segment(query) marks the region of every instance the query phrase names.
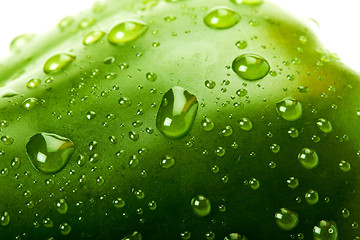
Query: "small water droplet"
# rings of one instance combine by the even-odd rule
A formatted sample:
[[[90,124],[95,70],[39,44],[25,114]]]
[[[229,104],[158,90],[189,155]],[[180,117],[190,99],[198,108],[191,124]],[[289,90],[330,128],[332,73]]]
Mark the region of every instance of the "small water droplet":
[[[255,179],[257,178],[253,178],[251,179],[250,179],[248,183],[250,187],[254,190],[256,190],[260,187],[260,183],[259,180]]]
[[[225,148],[221,147],[219,147],[215,150],[215,154],[220,157],[224,156],[226,151],[225,152]]]
[[[96,113],[94,111],[91,111],[87,112],[86,118],[90,120],[94,119],[96,117]]]
[[[157,77],[157,74],[153,72],[149,72],[147,73],[146,74],[146,79],[151,82],[152,82],[156,81]]]
[[[123,208],[125,205],[125,201],[121,198],[119,197],[117,198],[112,201],[113,205],[117,208]]]
[[[240,89],[239,88],[236,92],[236,95],[240,97],[245,97],[246,96],[248,92],[247,89],[243,88]]]
[[[280,211],[275,214],[276,223],[279,227],[281,229],[285,231],[289,231],[293,229],[298,225],[299,219],[298,214],[295,212],[293,212],[285,208],[281,208]]]
[[[115,44],[122,44],[133,41],[138,38],[145,33],[148,28],[146,24],[138,21],[127,21],[119,24],[113,27],[108,34],[107,39],[110,43]]]
[[[225,237],[224,240],[248,240],[247,237],[238,233],[231,233]],[[232,0],[234,1],[236,0]]]
[[[216,84],[215,81],[211,80],[207,80],[205,81],[205,85],[208,89],[212,89],[215,88]]]
[[[33,78],[29,80],[28,81],[26,85],[27,88],[31,89],[35,88],[40,85],[41,81],[39,78]]]
[[[62,32],[63,31],[66,30],[74,21],[73,17],[69,16],[65,17],[59,21],[58,26]]]
[[[311,169],[315,168],[318,164],[319,160],[317,153],[313,150],[309,148],[303,148],[298,155],[298,158],[303,167],[308,168],[306,169]]]
[[[294,177],[290,177],[287,181],[287,184],[289,188],[294,189],[298,187],[299,185],[299,181],[298,179]]]
[[[205,118],[201,121],[201,125],[204,131],[208,132],[213,130],[215,125],[213,121],[214,120],[212,120],[209,118]]]
[[[132,101],[128,98],[126,97],[121,97],[118,101],[118,105],[119,103],[120,107],[127,108],[131,106],[132,105]]]
[[[243,41],[237,41],[235,44],[235,46],[239,49],[245,49],[246,48],[248,44],[247,41],[241,40]]]
[[[64,137],[55,134],[49,133],[38,133],[31,137],[29,141],[26,145],[27,154],[34,168],[44,173],[54,173],[58,172],[65,167],[71,156],[74,151],[74,145],[72,141]]]
[[[227,126],[220,131],[221,135],[227,137],[232,135],[233,133],[233,128],[229,125]]]
[[[53,221],[48,217],[47,217],[43,219],[42,222],[44,226],[44,227],[48,228],[52,228],[53,226]]]
[[[164,94],[162,101],[157,114],[156,121],[156,125],[158,130],[165,136],[169,138],[177,139],[183,137],[188,134],[191,129],[198,110],[198,102],[196,96],[188,92],[188,91],[181,87],[176,86],[172,88]]]
[[[139,199],[143,199],[145,197],[145,193],[140,189],[139,189],[135,191],[135,196]]]
[[[278,153],[280,150],[280,146],[277,144],[273,144],[270,146],[270,150],[274,153]]]
[[[258,80],[262,79],[263,78],[268,74],[270,70],[270,66],[266,59],[258,55],[254,54],[244,54],[234,59],[232,66],[233,71],[243,79],[251,81]]]
[[[211,210],[211,204],[209,199],[202,195],[198,195],[192,199],[191,202],[191,206],[193,210],[193,211],[197,216],[204,217],[210,214]]]
[[[345,208],[341,210],[341,215],[342,213],[343,218],[348,218],[350,215],[350,211],[346,208]]]
[[[10,216],[9,212],[5,211],[4,211],[0,217],[0,225],[4,227],[9,225],[10,221]]]
[[[103,38],[104,35],[105,37],[105,32],[97,30],[93,30],[95,31],[90,31],[90,32],[86,34],[83,40],[83,44],[85,45],[89,45],[93,44],[97,42],[102,38]]]
[[[1,139],[2,143],[6,145],[10,145],[13,144],[14,140],[12,137],[8,136],[2,136]]]
[[[214,9],[213,9],[204,17],[204,21],[205,25],[211,28],[216,29],[225,29],[230,28],[234,26],[239,22],[241,18],[239,14],[233,10],[228,8],[222,7],[218,7]]]
[[[156,210],[157,206],[157,203],[153,200],[149,202],[148,205],[149,209],[153,211]]]
[[[17,36],[11,41],[10,46],[10,51],[14,51],[21,50],[26,44],[30,42],[35,38],[35,34],[22,34],[18,36]]]
[[[339,162],[339,166],[342,171],[347,172],[351,170],[351,164],[348,162],[343,160]]]
[[[293,138],[297,138],[299,136],[299,132],[296,128],[292,127],[290,127],[288,131],[289,136]]]
[[[300,102],[300,101],[290,98],[285,98],[285,99],[281,101],[276,103],[276,109],[279,115],[284,119],[288,121],[294,121],[299,119],[302,115],[302,106]]]
[[[71,226],[67,223],[62,223],[61,225],[60,223],[59,230],[60,228],[60,233],[65,236],[69,234],[70,234],[71,230]]]

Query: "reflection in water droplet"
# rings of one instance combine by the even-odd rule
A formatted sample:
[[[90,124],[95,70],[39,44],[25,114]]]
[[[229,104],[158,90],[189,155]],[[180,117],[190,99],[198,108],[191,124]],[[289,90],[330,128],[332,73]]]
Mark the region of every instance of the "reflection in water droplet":
[[[245,131],[250,131],[253,127],[253,125],[252,121],[248,118],[244,118],[240,119],[238,123],[241,129]]]
[[[319,195],[317,191],[310,189],[312,190],[307,191],[305,195],[305,199],[306,201],[309,205],[313,205],[317,203],[319,199]]]
[[[297,225],[299,221],[298,214],[295,212],[293,212],[285,208],[281,208],[280,211],[275,214],[275,217],[276,223],[279,227],[281,229],[285,231],[289,231],[295,228]]]
[[[65,167],[71,156],[74,151],[74,145],[72,141],[64,137],[55,134],[49,133],[38,133],[31,137],[29,141],[26,145],[26,150],[29,158],[33,166],[38,170],[45,173],[54,173],[58,172]]]
[[[231,233],[225,237],[224,240],[248,240],[247,237],[238,233]]]
[[[331,122],[326,119],[322,118],[319,118],[316,123],[320,130],[325,133],[330,133],[332,130],[332,126]]]
[[[108,34],[107,39],[110,43],[115,44],[122,44],[133,41],[138,38],[145,33],[148,27],[145,23],[134,21],[126,21],[128,22],[123,22],[119,24],[112,28]]]
[[[59,200],[55,202],[55,206],[59,213],[62,214],[66,214],[68,210],[68,205],[66,201],[64,200],[66,199],[59,199]]]
[[[241,19],[240,15],[233,10],[223,7],[217,7],[219,8],[212,9],[204,18],[204,23],[209,27],[215,29],[225,29],[230,28],[237,24],[240,20]]]
[[[38,78],[33,78],[29,80],[28,81],[26,85],[27,88],[31,89],[36,88],[39,84],[40,86],[41,80]]]
[[[5,211],[4,211],[2,215],[0,217],[0,225],[4,227],[9,225],[10,221],[10,216],[9,212]]]
[[[314,226],[313,230],[313,234],[314,240],[337,240],[338,238],[338,231],[335,221],[321,220],[318,225]]]
[[[31,97],[32,98],[28,98],[25,100],[24,101],[21,105],[22,108],[26,110],[29,110],[34,108],[39,104],[39,100],[37,98]]]
[[[285,98],[285,99],[281,101],[276,103],[276,109],[279,115],[284,119],[288,121],[294,121],[299,119],[302,115],[302,106],[300,102],[300,101],[293,99],[289,98]]]
[[[66,235],[70,234],[71,230],[71,226],[67,223],[63,223],[61,224],[60,224],[59,228],[62,235]]]
[[[166,155],[160,162],[161,167],[165,169],[167,169],[173,166],[174,166],[175,162],[175,161],[174,157],[170,155]]]
[[[303,148],[299,154],[298,153],[298,158],[300,162],[304,167],[308,169],[312,169],[316,167],[318,164],[319,159],[317,154],[314,150],[307,148]]]
[[[210,202],[205,196],[201,195],[198,195],[192,199],[191,202],[191,206],[193,210],[194,213],[198,216],[203,217],[209,215],[211,211],[211,206]]]
[[[46,74],[52,74],[58,72],[62,70],[75,60],[76,58],[75,56],[68,54],[56,54],[48,59],[45,63],[43,67],[43,72]]]
[[[201,121],[201,125],[203,129],[203,130],[208,132],[213,130],[215,125],[213,121],[209,118],[205,118]]]
[[[162,101],[157,114],[156,121],[156,125],[158,130],[166,137],[175,139],[183,137],[188,134],[191,129],[198,110],[198,102],[196,96],[188,92],[188,91],[181,87],[176,86],[172,88],[164,94]]]
[[[266,59],[258,55],[254,54],[244,54],[240,56],[236,58],[235,58],[232,64],[232,70],[243,79],[251,81],[258,80],[263,78],[268,74],[270,70],[270,66]]]

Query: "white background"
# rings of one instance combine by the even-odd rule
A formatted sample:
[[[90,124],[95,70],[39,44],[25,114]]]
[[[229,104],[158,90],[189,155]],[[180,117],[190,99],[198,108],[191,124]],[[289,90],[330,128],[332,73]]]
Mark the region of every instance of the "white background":
[[[360,0],[268,0],[276,3],[299,17],[303,19],[315,19],[319,24],[318,34],[322,39],[322,41],[329,50],[338,54],[344,63],[360,73]],[[1,0],[0,7],[0,59],[5,58],[9,52],[8,47],[11,40],[16,36],[22,33],[41,33],[57,24],[59,20],[66,16],[75,14],[78,12],[91,6],[95,0]]]

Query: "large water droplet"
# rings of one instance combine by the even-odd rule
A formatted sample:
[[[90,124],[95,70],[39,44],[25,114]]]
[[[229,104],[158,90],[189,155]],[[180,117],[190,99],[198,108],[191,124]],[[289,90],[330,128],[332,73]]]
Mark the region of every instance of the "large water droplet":
[[[312,169],[314,168],[318,165],[318,161],[319,161],[317,153],[313,150],[308,148],[303,148],[299,154],[298,153],[298,158],[300,162],[304,167],[308,169]]]
[[[108,34],[107,39],[110,43],[115,44],[123,44],[134,40],[138,38],[146,32],[147,28],[148,28],[146,24],[141,22],[135,21],[126,21],[128,22],[123,22],[119,24],[112,28]]]
[[[261,79],[265,77],[269,72],[270,70],[270,66],[266,59],[258,55],[254,54],[244,54],[234,59],[232,66],[233,71],[243,79],[252,81]]]
[[[102,31],[98,31],[94,30],[96,31],[92,31],[88,33],[87,33],[83,40],[83,44],[86,45],[90,45],[95,43],[99,41],[105,34],[106,33]]]
[[[240,20],[241,19],[240,15],[233,10],[223,7],[217,7],[219,8],[212,9],[204,18],[204,23],[209,27],[215,29],[225,29],[230,28],[237,24]]]
[[[298,119],[302,116],[302,106],[300,102],[300,101],[290,98],[285,98],[285,99],[281,101],[276,103],[276,109],[279,115],[284,119],[288,121],[294,121]]]
[[[321,220],[318,225],[314,226],[313,231],[314,240],[337,240],[338,238],[338,230],[335,222],[326,220]]]
[[[332,126],[331,122],[326,119],[322,118],[321,118],[319,119],[318,119],[316,123],[320,130],[325,133],[330,133],[332,130]]]
[[[211,206],[210,202],[205,196],[201,195],[198,195],[192,199],[191,202],[191,206],[193,210],[194,213],[199,216],[202,217],[209,215],[211,211]]]
[[[164,94],[161,104],[158,111],[156,121],[156,125],[159,131],[165,136],[173,139],[184,137],[190,131],[197,113],[198,107],[198,102],[196,96],[188,92],[188,91],[181,87],[176,86],[172,88]]]
[[[297,225],[299,221],[298,214],[295,212],[293,212],[285,208],[281,208],[280,211],[275,214],[276,223],[279,227],[280,228],[285,231],[289,231],[295,228]]]
[[[49,133],[38,133],[30,138],[29,142],[26,145],[26,150],[32,164],[36,169],[42,172],[47,173],[54,173],[58,172],[65,167],[71,156],[74,151],[74,145],[72,141],[64,137],[55,134]]]
[[[69,54],[65,54],[61,53],[63,54],[57,54],[49,58],[45,63],[43,67],[43,72],[47,74],[50,74],[58,72],[62,70],[75,60],[77,58],[74,56]]]

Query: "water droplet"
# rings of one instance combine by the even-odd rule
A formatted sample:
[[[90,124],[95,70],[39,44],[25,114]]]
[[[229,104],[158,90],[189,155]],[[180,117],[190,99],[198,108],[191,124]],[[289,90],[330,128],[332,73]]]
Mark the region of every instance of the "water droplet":
[[[38,170],[45,173],[54,173],[58,172],[65,167],[71,156],[74,151],[74,145],[72,141],[64,137],[55,134],[49,133],[38,133],[31,137],[29,141],[26,145],[26,150],[30,160],[33,166]]]
[[[48,216],[46,219],[45,217],[42,221],[42,222],[44,226],[44,227],[48,228],[52,228],[53,226],[53,222]]]
[[[80,21],[78,25],[78,26],[80,29],[84,29],[89,27],[95,24],[96,23],[96,19],[94,18],[85,18],[81,20]]]
[[[238,123],[241,129],[245,131],[250,131],[253,127],[253,125],[252,121],[248,118],[244,118],[240,119]]]
[[[117,208],[123,208],[125,205],[125,201],[121,198],[117,198],[112,201],[113,205]]]
[[[18,36],[17,36],[11,41],[10,46],[10,51],[15,51],[19,50],[24,46],[35,38],[35,34],[22,34]]]
[[[181,87],[176,86],[172,88],[164,94],[162,101],[157,114],[156,121],[156,125],[158,130],[166,137],[175,139],[183,137],[188,134],[191,129],[198,110],[198,102],[196,96],[188,92],[188,91]]]
[[[246,48],[248,44],[247,41],[241,40],[243,41],[237,41],[235,44],[235,46],[239,49],[245,49]]]
[[[52,74],[58,72],[62,70],[75,60],[77,58],[74,56],[69,54],[65,54],[61,53],[63,54],[57,54],[49,58],[45,63],[43,67],[43,72],[46,74]]]
[[[140,189],[139,188],[136,192],[135,190],[135,196],[139,199],[143,199],[145,197],[145,193]]]
[[[73,17],[69,16],[66,17],[60,20],[60,23],[59,21],[58,26],[62,32],[63,31],[67,29],[65,28],[68,28],[74,21]]]
[[[222,129],[220,133],[222,134],[220,135],[227,137],[232,135],[233,133],[233,128],[229,125],[227,126],[223,129]]]
[[[0,176],[3,177],[10,175],[9,174],[9,169],[7,168],[5,168],[0,171]]]
[[[290,177],[287,181],[288,187],[292,189],[294,189],[298,187],[299,185],[299,181],[298,179],[294,177]]]
[[[8,136],[2,136],[1,139],[2,143],[6,145],[10,145],[13,144],[14,140],[12,137]]]
[[[248,92],[245,88],[240,88],[242,89],[238,89],[236,92],[236,95],[240,97],[242,97],[246,96]]]
[[[337,240],[338,236],[338,231],[335,221],[321,220],[318,225],[314,226],[313,231],[314,240]]]
[[[215,150],[215,154],[220,157],[224,156],[226,151],[225,152],[225,148],[221,147],[219,147]]]
[[[209,215],[211,211],[211,205],[209,199],[202,195],[198,195],[192,199],[191,202],[191,206],[193,210],[194,213],[198,216],[203,217]]]
[[[302,106],[300,102],[300,101],[290,98],[285,98],[285,99],[281,101],[276,103],[276,109],[279,115],[284,119],[288,121],[294,121],[299,119],[302,115]]]
[[[270,70],[270,66],[266,59],[258,55],[254,54],[244,54],[234,59],[232,66],[233,71],[243,79],[251,81],[258,80],[263,78],[268,74]]]
[[[22,108],[26,110],[29,110],[34,108],[39,104],[39,100],[37,98],[31,97],[32,98],[27,98],[26,101],[25,99],[21,105]]]
[[[260,187],[260,183],[259,180],[255,179],[257,178],[253,178],[251,179],[250,179],[248,183],[250,187],[254,190],[256,190]]]
[[[67,223],[62,223],[61,225],[60,223],[59,230],[60,228],[60,232],[62,235],[66,235],[70,234],[71,230],[71,226]]]
[[[205,238],[208,240],[213,240],[215,237],[215,232],[214,234],[211,230],[209,233],[208,231],[205,235]]]
[[[239,22],[241,18],[240,15],[233,10],[228,8],[222,7],[217,7],[219,8],[212,9],[204,18],[204,23],[209,27],[215,29],[225,29],[230,28],[234,26]]]
[[[118,65],[121,70],[125,70],[129,68],[129,64],[125,63],[121,63]]]
[[[21,163],[20,159],[17,157],[16,157],[12,159],[10,165],[10,167],[14,169],[18,169],[20,167]]]
[[[205,81],[205,85],[208,89],[212,89],[215,88],[216,84],[215,81],[211,80],[207,80]]]
[[[160,162],[160,166],[165,169],[167,169],[173,166],[174,166],[175,162],[175,158],[174,157],[170,155],[166,155]]]
[[[153,211],[156,210],[157,206],[157,203],[153,200],[149,202],[148,205],[149,209]]]
[[[318,164],[318,160],[319,161],[317,153],[313,150],[308,148],[303,148],[299,154],[298,153],[298,158],[303,167],[308,168],[306,169],[311,169],[315,168]]]
[[[108,34],[107,39],[110,43],[115,44],[122,44],[133,41],[138,38],[146,32],[147,28],[148,28],[146,24],[141,22],[135,21],[126,21],[128,22],[123,22],[119,24],[112,28]]]
[[[39,84],[40,86],[41,80],[38,78],[33,78],[29,80],[28,81],[26,85],[27,88],[31,89],[36,88]]]
[[[348,218],[350,215],[350,211],[346,208],[345,208],[341,210],[341,215],[342,213],[343,218]]]
[[[215,125],[213,121],[214,120],[212,120],[209,118],[205,118],[201,121],[201,125],[204,131],[208,132],[213,130]]]
[[[66,199],[59,199],[59,200],[55,202],[55,206],[57,210],[60,214],[66,214],[68,210],[68,205],[66,201],[64,200]]]
[[[317,120],[316,124],[322,132],[326,133],[330,133],[332,130],[332,126],[331,122],[326,119],[322,118],[321,118]]]
[[[247,237],[238,233],[231,233],[225,237],[224,240],[248,240]]]
[[[285,208],[281,208],[280,211],[275,214],[276,223],[279,227],[281,229],[285,231],[289,231],[295,228],[297,225],[299,221],[298,214],[295,212],[293,212]]]
[[[0,217],[0,222],[1,226],[3,226],[4,227],[9,225],[10,221],[10,216],[9,212],[5,211],[4,211],[2,215]]]
[[[313,205],[317,203],[319,199],[319,195],[317,191],[311,189],[307,193],[306,191],[305,198],[306,202],[310,205]]]
[[[90,120],[95,118],[96,117],[96,113],[94,111],[91,111],[87,112],[86,118]]]
[[[83,44],[86,45],[90,45],[95,43],[99,41],[105,34],[105,32],[97,30],[93,30],[95,31],[90,31],[90,32],[86,34],[83,40]]]
[[[157,77],[157,74],[153,72],[149,72],[147,73],[146,74],[146,79],[151,82],[152,82],[156,81]]]
[[[126,108],[130,107],[132,104],[132,102],[129,98],[125,97],[121,97],[118,101],[118,103],[121,107]]]
[[[121,240],[141,240],[143,239],[142,234],[136,231],[132,232],[134,233],[128,235]]]
[[[187,231],[185,231],[181,233],[180,236],[182,240],[187,240],[191,238],[191,232]]]
[[[100,155],[97,153],[93,153],[95,154],[91,154],[89,157],[89,162],[91,163],[95,163],[99,161],[100,159]]]
[[[103,176],[98,176],[96,180],[96,184],[99,185],[99,186],[104,184],[105,180]]]
[[[288,131],[289,136],[293,138],[297,138],[299,136],[299,132],[296,128],[292,127],[290,127]]]
[[[277,144],[273,144],[270,146],[270,150],[274,153],[278,153],[280,150],[280,146]]]
[[[133,141],[137,141],[139,138],[139,134],[137,132],[133,131],[129,131],[129,138]]]
[[[342,171],[347,172],[351,170],[351,164],[349,162],[342,160],[341,162],[340,160],[339,166]]]

